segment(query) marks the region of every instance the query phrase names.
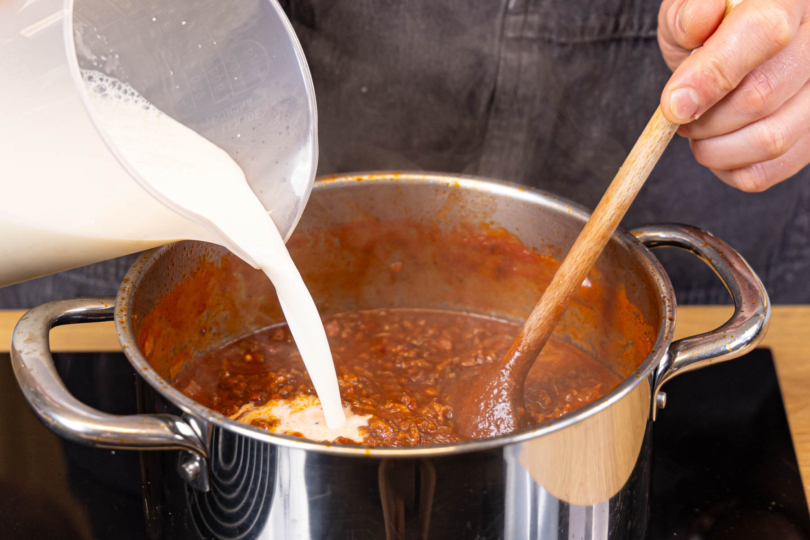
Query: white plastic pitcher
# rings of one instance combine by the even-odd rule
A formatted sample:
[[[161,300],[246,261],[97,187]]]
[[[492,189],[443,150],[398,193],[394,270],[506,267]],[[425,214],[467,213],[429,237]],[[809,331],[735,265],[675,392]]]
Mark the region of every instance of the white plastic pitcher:
[[[301,47],[287,18],[275,0],[1,0],[0,5],[0,286],[120,256],[180,239],[194,239],[227,244],[214,226],[196,214],[177,207],[152,190],[125,161],[95,120],[79,70],[98,70],[130,85],[159,109],[225,150],[241,166],[251,186],[285,239],[291,234],[310,193],[317,165],[316,103],[310,75]]]

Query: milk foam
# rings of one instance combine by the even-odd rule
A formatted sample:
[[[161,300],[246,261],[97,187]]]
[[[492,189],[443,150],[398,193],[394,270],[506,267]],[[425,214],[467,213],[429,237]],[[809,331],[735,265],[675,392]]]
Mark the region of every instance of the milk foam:
[[[333,442],[339,437],[347,438],[359,443],[364,442],[364,437],[360,431],[360,427],[366,427],[371,416],[363,416],[355,414],[348,407],[344,409],[347,419],[345,423],[335,430],[327,427],[322,406],[317,398],[308,396],[299,396],[292,400],[271,400],[263,405],[257,406],[250,404],[243,406],[238,412],[231,416],[232,419],[249,424],[257,420],[268,422],[279,422],[270,431],[283,434],[302,435],[306,438],[315,441],[324,441]]]
[[[317,308],[289,254],[280,233],[264,208],[251,189],[240,166],[224,151],[192,130],[177,122],[154,106],[129,85],[96,71],[84,70],[82,74],[94,113],[114,149],[137,174],[153,195],[173,207],[190,212],[216,233],[214,237],[206,239],[223,245],[255,267],[264,271],[275,285],[280,304],[321,403],[328,426],[337,429],[345,420],[334,364]],[[128,201],[118,201],[125,206]]]

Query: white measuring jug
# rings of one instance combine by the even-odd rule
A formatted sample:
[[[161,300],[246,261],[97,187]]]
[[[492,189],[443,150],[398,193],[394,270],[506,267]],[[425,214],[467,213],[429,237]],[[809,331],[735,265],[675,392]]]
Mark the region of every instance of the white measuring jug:
[[[0,286],[124,255],[180,239],[205,240],[235,248],[212,223],[164,198],[129,165],[96,119],[80,72],[90,68],[129,84],[156,107],[226,151],[242,168],[250,185],[285,239],[291,234],[311,191],[317,164],[317,118],[314,91],[304,54],[290,24],[276,0],[5,0],[0,3]]]

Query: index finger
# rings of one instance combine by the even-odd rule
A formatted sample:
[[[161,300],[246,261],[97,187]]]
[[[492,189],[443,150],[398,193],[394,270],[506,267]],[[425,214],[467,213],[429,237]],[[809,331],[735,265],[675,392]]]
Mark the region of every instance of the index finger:
[[[704,45],[682,63],[670,79],[661,96],[661,108],[664,115],[671,121],[678,124],[688,123],[698,117],[737,86],[748,73],[776,55],[791,43],[804,15],[804,2],[793,0],[745,0],[728,14],[717,30]]]

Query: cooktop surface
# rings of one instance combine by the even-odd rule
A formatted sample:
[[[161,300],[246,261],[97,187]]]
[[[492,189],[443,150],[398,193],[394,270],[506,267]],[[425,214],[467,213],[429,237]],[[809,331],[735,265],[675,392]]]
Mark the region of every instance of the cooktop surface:
[[[671,539],[706,540],[789,540],[810,538],[810,516],[772,359],[769,350],[759,349],[744,357],[680,376],[665,385],[668,402],[655,424],[653,434],[652,500],[648,540]]]
[[[735,361],[683,375],[667,384],[668,405],[654,426],[651,514],[647,540],[673,539],[704,540],[783,540],[810,539],[810,518],[771,356],[767,350],[759,350]],[[63,441],[46,430],[27,408],[14,381],[7,355],[0,356],[0,538],[6,539],[124,540],[145,538],[146,530],[138,452],[93,449]],[[121,354],[57,354],[57,364],[68,388],[83,402],[113,414],[130,414],[136,410],[134,374]]]

